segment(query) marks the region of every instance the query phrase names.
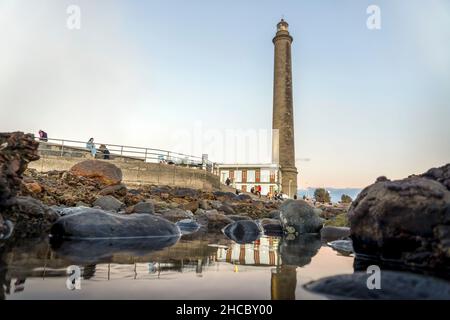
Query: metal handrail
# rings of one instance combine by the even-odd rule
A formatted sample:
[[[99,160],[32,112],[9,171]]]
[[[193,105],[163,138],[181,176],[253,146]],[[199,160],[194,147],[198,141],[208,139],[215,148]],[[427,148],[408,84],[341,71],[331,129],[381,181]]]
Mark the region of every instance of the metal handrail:
[[[203,161],[203,157],[199,157],[171,151],[159,149],[147,148],[122,145],[94,142],[98,154],[102,154],[102,150],[98,149],[100,145],[105,145],[110,153],[111,156],[118,156],[126,158],[141,160],[145,162],[160,162],[178,165],[183,165],[199,167],[207,171],[214,173],[215,164],[209,160]],[[67,150],[67,148],[73,148],[80,149],[80,151],[89,151],[86,147],[87,142],[74,140],[46,138],[35,137],[35,140],[41,143],[47,143],[51,145],[55,145],[61,148],[59,155],[75,153]],[[42,148],[40,145],[40,151],[51,151],[51,148]]]

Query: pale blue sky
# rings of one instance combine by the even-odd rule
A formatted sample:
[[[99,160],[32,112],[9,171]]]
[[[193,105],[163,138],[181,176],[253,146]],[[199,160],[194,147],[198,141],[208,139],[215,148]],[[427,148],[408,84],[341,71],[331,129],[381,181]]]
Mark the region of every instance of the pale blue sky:
[[[20,130],[34,132],[42,128],[55,137],[84,140],[92,136],[98,141],[152,147],[197,154],[208,153],[214,162],[233,161],[245,162],[259,160],[266,162],[260,151],[270,144],[261,139],[256,154],[245,157],[222,139],[226,131],[249,129],[270,133],[272,113],[273,39],[276,24],[283,15],[289,23],[292,36],[296,157],[312,159],[298,162],[300,186],[363,187],[382,174],[397,179],[450,161],[450,0],[332,1],[194,1],[174,1],[0,0],[0,131]],[[366,9],[371,3],[381,7],[382,30],[368,30]],[[81,30],[68,30],[66,8],[70,3],[81,7]]]

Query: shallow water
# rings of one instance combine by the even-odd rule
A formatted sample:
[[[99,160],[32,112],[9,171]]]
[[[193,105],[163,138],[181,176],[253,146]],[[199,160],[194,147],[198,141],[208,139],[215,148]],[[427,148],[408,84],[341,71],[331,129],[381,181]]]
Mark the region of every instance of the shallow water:
[[[142,239],[134,246],[130,243],[124,246],[93,241],[88,242],[78,241],[54,245],[49,243],[48,239],[30,240],[2,249],[0,265],[1,299],[14,299],[323,299],[324,297],[305,291],[301,286],[307,282],[331,275],[353,273],[353,257],[342,255],[323,244],[314,236],[291,241],[273,237],[264,237],[253,243],[245,244],[237,244],[220,235],[197,238],[192,236],[182,236],[178,242],[166,248],[154,250],[152,245],[143,245],[141,241],[152,241],[148,239]],[[68,276],[67,266],[79,265],[81,273],[80,283],[81,289],[69,290],[66,283]],[[133,250],[136,246],[140,250]]]

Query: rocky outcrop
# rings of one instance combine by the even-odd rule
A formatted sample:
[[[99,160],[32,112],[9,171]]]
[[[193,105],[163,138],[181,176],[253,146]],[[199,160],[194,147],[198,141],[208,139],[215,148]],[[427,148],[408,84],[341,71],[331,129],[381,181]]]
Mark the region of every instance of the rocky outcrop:
[[[201,230],[212,233],[221,232],[222,229],[229,224],[233,223],[233,220],[224,214],[220,214],[217,210],[207,210],[209,211],[202,212],[196,215],[196,219],[198,223],[202,226]]]
[[[122,180],[122,173],[120,169],[113,164],[106,161],[96,160],[85,160],[73,166],[70,170],[71,173],[75,175],[89,178],[97,180],[102,183],[106,185],[113,185],[120,184]]]
[[[296,235],[310,233],[315,233],[319,232],[323,225],[323,220],[319,216],[320,210],[316,209],[312,207],[306,202],[302,200],[287,200],[280,206],[280,218],[284,231],[289,234],[294,234]]]
[[[141,214],[121,215],[108,212],[98,209],[85,208],[83,211],[65,216],[61,218],[52,226],[51,231],[52,236],[56,238],[81,239],[104,239],[125,238],[176,237],[180,237],[180,230],[176,225],[162,218],[153,215]]]
[[[0,133],[0,209],[8,207],[15,203],[14,199],[22,186],[23,174],[27,167],[28,163],[39,159],[37,148],[39,144],[34,140],[32,135],[19,132],[15,132],[13,133]]]
[[[232,223],[228,225],[223,229],[223,233],[229,238],[235,242],[240,244],[251,243],[257,240],[261,235],[261,230],[258,224],[253,221],[245,220],[241,220]]]
[[[448,190],[450,190],[450,163],[446,165],[438,168],[433,168],[429,170],[425,173],[421,175],[420,176],[434,180],[444,185],[447,189]]]
[[[23,190],[28,190],[39,193],[42,189],[39,184],[23,184],[23,174],[27,168],[28,163],[39,159],[37,148],[39,144],[35,141],[32,135],[19,132],[14,133],[0,133],[0,215],[3,222],[0,227],[3,238],[11,236],[13,229],[15,237],[32,237],[37,236],[49,229],[51,225],[57,218],[57,214],[37,200],[30,197],[26,197],[16,196]]]
[[[387,271],[381,271],[381,275],[380,289],[369,289],[367,284],[369,275],[365,272],[358,272],[348,275],[341,275],[325,278],[306,284],[305,288],[315,293],[322,294],[332,299],[340,299],[344,298],[351,299],[376,299],[391,300],[399,299],[403,300],[414,299],[424,300],[425,299],[441,299],[446,300],[450,299],[450,284],[446,281],[435,278],[414,274],[401,272]]]
[[[450,274],[450,192],[442,182],[446,183],[447,166],[439,169],[434,169],[425,174],[428,177],[412,176],[403,180],[391,181],[383,177],[378,179],[376,183],[364,189],[353,203],[349,211],[348,216],[351,226],[351,235],[355,252],[361,255],[368,256],[372,259],[387,260],[415,268],[422,268]]]

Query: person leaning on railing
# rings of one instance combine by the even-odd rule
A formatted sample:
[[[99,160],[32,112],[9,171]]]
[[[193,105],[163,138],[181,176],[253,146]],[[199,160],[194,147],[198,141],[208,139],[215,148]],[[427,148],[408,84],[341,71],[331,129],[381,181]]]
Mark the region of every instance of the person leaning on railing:
[[[90,138],[88,142],[86,143],[86,147],[91,153],[92,157],[94,157],[95,159],[96,151],[97,151],[94,143],[94,138]]]

